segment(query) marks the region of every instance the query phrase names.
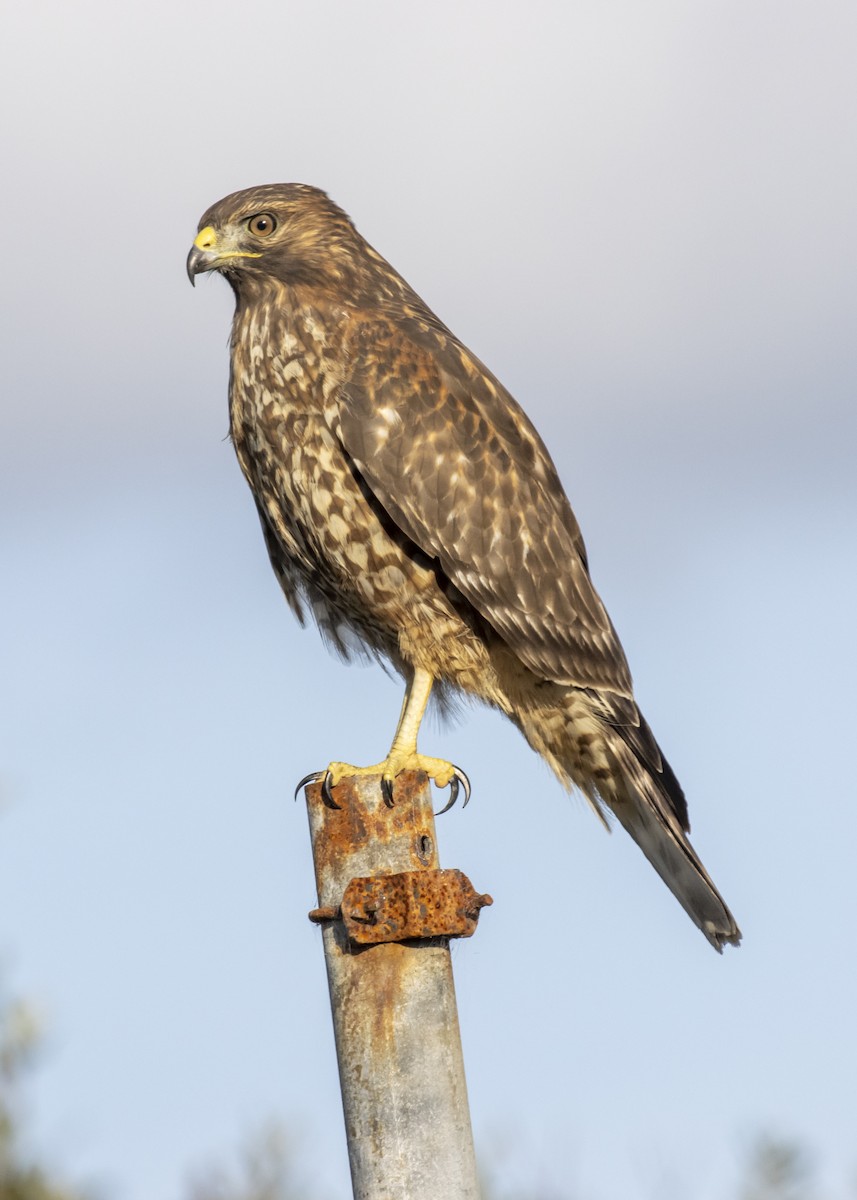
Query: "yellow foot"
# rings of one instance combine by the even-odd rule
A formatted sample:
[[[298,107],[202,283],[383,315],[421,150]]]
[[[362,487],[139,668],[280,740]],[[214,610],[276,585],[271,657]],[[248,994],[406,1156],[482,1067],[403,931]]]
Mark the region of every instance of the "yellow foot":
[[[470,782],[466,774],[452,763],[441,759],[422,755],[416,752],[404,753],[391,751],[387,759],[379,763],[363,767],[337,761],[331,762],[325,771],[309,774],[297,785],[296,794],[309,782],[321,782],[322,799],[329,807],[338,808],[332,796],[332,789],[346,777],[380,775],[382,795],[387,807],[394,807],[394,783],[397,776],[405,770],[423,772],[439,787],[450,787],[449,800],[440,813],[446,812],[456,803],[461,785],[464,789],[464,807],[468,803],[471,792]]]

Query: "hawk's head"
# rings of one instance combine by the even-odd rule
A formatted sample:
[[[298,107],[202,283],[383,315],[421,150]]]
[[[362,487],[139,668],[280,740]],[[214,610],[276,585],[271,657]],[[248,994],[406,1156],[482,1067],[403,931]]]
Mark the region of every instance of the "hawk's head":
[[[291,285],[305,283],[333,287],[340,293],[354,288],[366,263],[365,244],[346,214],[319,189],[303,184],[274,184],[238,191],[219,201],[205,212],[186,263],[191,283],[200,272],[218,271],[226,277],[238,296],[254,290],[253,286],[272,279]]]

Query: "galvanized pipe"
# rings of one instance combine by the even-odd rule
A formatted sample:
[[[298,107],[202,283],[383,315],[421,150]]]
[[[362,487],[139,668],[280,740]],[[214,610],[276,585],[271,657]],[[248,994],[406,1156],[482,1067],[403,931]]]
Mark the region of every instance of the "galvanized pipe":
[[[479,1193],[448,938],[355,947],[348,939],[342,920],[333,918],[352,879],[439,867],[430,787],[424,776],[406,773],[396,779],[394,808],[384,806],[379,777],[344,779],[333,791],[338,810],[324,805],[319,784],[311,784],[306,791],[319,904],[328,977],[354,1197],[363,1200],[478,1200]]]

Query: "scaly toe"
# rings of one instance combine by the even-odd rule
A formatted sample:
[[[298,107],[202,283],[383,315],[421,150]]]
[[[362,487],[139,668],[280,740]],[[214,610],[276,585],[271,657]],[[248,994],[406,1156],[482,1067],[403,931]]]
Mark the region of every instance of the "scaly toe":
[[[471,793],[471,786],[468,777],[460,768],[445,760],[422,755],[416,752],[408,753],[392,752],[384,762],[361,768],[345,762],[332,761],[324,771],[308,774],[297,786],[295,797],[309,783],[320,782],[322,801],[332,809],[340,809],[333,797],[333,789],[346,777],[381,775],[381,792],[384,803],[389,809],[394,807],[395,778],[405,770],[424,772],[439,788],[450,787],[449,799],[438,815],[447,811],[456,803],[462,786],[464,790],[464,807],[468,803]]]
[[[323,802],[331,809],[341,809],[333,797],[333,789],[346,778],[375,776],[382,775],[382,794],[388,807],[393,807],[393,778],[388,768],[388,761],[367,766],[359,766],[339,761],[331,761],[325,771],[309,776],[302,783],[312,780],[321,782],[321,794]]]
[[[449,797],[446,804],[433,815],[437,816],[442,815],[451,809],[457,801],[459,789],[459,781],[457,775],[454,775],[450,781],[449,788]]]
[[[448,811],[457,801],[461,786],[464,790],[464,806],[468,803],[471,793],[471,785],[466,773],[449,761],[414,753],[408,754],[391,754],[387,761],[383,774],[382,787],[385,803],[392,808],[392,782],[402,770],[423,771],[438,788],[450,787],[449,800],[437,815]]]

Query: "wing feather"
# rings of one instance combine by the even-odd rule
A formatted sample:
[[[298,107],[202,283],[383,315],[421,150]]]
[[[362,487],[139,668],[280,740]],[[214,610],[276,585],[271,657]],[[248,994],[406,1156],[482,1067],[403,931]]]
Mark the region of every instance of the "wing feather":
[[[413,317],[360,322],[351,347],[351,375],[337,397],[336,432],[364,481],[391,519],[425,554],[437,560],[451,581],[534,673],[553,681],[631,694],[631,681],[625,656],[606,611],[590,580],[582,536],[547,450],[522,410],[495,377],[446,330]]]

